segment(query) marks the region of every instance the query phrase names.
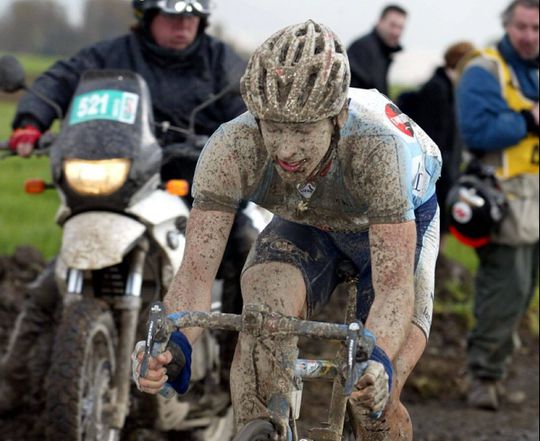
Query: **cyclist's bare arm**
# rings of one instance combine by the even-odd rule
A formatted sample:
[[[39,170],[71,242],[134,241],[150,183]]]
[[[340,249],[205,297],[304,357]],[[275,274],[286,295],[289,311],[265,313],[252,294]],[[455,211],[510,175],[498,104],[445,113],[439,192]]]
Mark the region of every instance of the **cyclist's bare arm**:
[[[168,313],[183,311],[209,311],[211,303],[211,289],[221,261],[234,219],[235,214],[221,211],[206,211],[193,208],[188,221],[186,236],[187,242],[182,263],[164,300]],[[193,328],[182,330],[193,344],[202,330]]]
[[[229,213],[218,211],[204,211],[193,208],[189,217],[186,234],[186,246],[182,263],[164,300],[168,313],[183,311],[209,311],[211,304],[211,289],[221,261],[227,241],[234,219],[234,213]],[[139,378],[139,387],[142,391],[153,394],[157,394],[168,379],[166,375],[166,366],[171,362],[172,358],[170,351],[166,351],[156,357],[149,360],[147,376]],[[196,328],[182,329],[192,344],[203,330]],[[143,352],[139,352],[137,357],[140,363],[143,357]]]
[[[416,243],[416,226],[413,220],[405,223],[387,224],[375,224],[370,227],[370,242],[372,265],[372,280],[375,294],[375,298],[366,323],[366,328],[373,332],[376,337],[378,345],[386,352],[390,359],[393,361],[405,341],[410,327],[414,309],[414,259]]]

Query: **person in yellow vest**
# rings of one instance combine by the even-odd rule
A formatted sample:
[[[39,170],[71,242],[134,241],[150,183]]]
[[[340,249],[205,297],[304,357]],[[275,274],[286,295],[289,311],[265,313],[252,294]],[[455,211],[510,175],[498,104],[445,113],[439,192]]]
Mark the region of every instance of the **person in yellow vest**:
[[[538,67],[539,45],[539,0],[513,0],[502,14],[503,25],[506,33],[496,47],[481,51],[469,60],[465,67],[457,89],[457,107],[460,130],[468,149],[481,164],[494,170],[508,202],[508,211],[489,243],[476,249],[480,262],[476,277],[475,326],[468,338],[468,366],[471,378],[468,394],[469,405],[476,407],[497,410],[502,399],[524,400],[524,394],[509,390],[507,395],[501,385],[506,376],[516,342],[516,330],[527,309],[536,289],[538,277],[539,229],[539,72]]]

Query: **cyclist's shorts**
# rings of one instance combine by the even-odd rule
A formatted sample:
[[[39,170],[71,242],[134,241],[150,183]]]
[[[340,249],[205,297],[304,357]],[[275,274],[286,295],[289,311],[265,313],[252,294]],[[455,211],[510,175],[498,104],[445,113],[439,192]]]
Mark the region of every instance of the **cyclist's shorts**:
[[[354,233],[328,232],[309,226],[299,224],[274,216],[270,223],[258,237],[247,259],[244,270],[261,263],[272,262],[284,262],[297,267],[301,272],[306,284],[308,317],[328,303],[333,292],[340,280],[337,273],[338,266],[344,261],[350,261],[354,263],[358,272],[357,293],[357,314],[360,321],[365,322],[374,298],[374,293],[371,277],[371,265],[368,232]],[[435,195],[414,211],[417,230],[417,243],[415,257],[415,309],[413,321],[428,337],[432,319],[434,292],[435,265],[439,247],[439,209]]]

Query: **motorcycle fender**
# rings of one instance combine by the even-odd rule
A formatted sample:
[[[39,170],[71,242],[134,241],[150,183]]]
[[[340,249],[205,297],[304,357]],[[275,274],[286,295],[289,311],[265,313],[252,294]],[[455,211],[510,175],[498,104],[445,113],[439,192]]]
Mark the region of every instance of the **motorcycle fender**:
[[[133,247],[146,230],[145,226],[137,221],[119,214],[107,212],[86,212],[70,218],[63,226],[63,233],[60,257],[64,264],[69,268],[74,268],[84,270],[96,270],[115,265],[121,262],[123,258]]]
[[[172,219],[175,219],[182,216],[189,217],[189,210],[185,203],[180,197],[172,195],[162,190],[157,190],[127,209],[126,211],[134,215],[142,221],[151,225],[158,225]]]

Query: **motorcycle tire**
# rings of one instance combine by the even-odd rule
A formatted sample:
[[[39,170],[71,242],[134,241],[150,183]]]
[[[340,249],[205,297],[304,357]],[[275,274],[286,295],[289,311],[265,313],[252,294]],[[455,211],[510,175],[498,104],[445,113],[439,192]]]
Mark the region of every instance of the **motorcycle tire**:
[[[106,441],[114,431],[110,428],[108,418],[115,401],[115,391],[112,386],[115,369],[115,349],[116,333],[113,317],[106,304],[94,299],[84,299],[66,307],[63,314],[56,336],[49,374],[45,409],[47,421],[46,439],[50,441]]]
[[[182,434],[182,436],[178,439],[189,441],[230,441],[234,433],[234,417],[232,407],[231,406],[223,416],[218,416],[212,417],[210,424],[207,427],[199,429],[195,429],[189,433]]]
[[[245,425],[238,434],[234,437],[232,441],[274,441],[276,435],[276,431],[274,426],[269,420],[257,419],[259,420],[254,420]]]

